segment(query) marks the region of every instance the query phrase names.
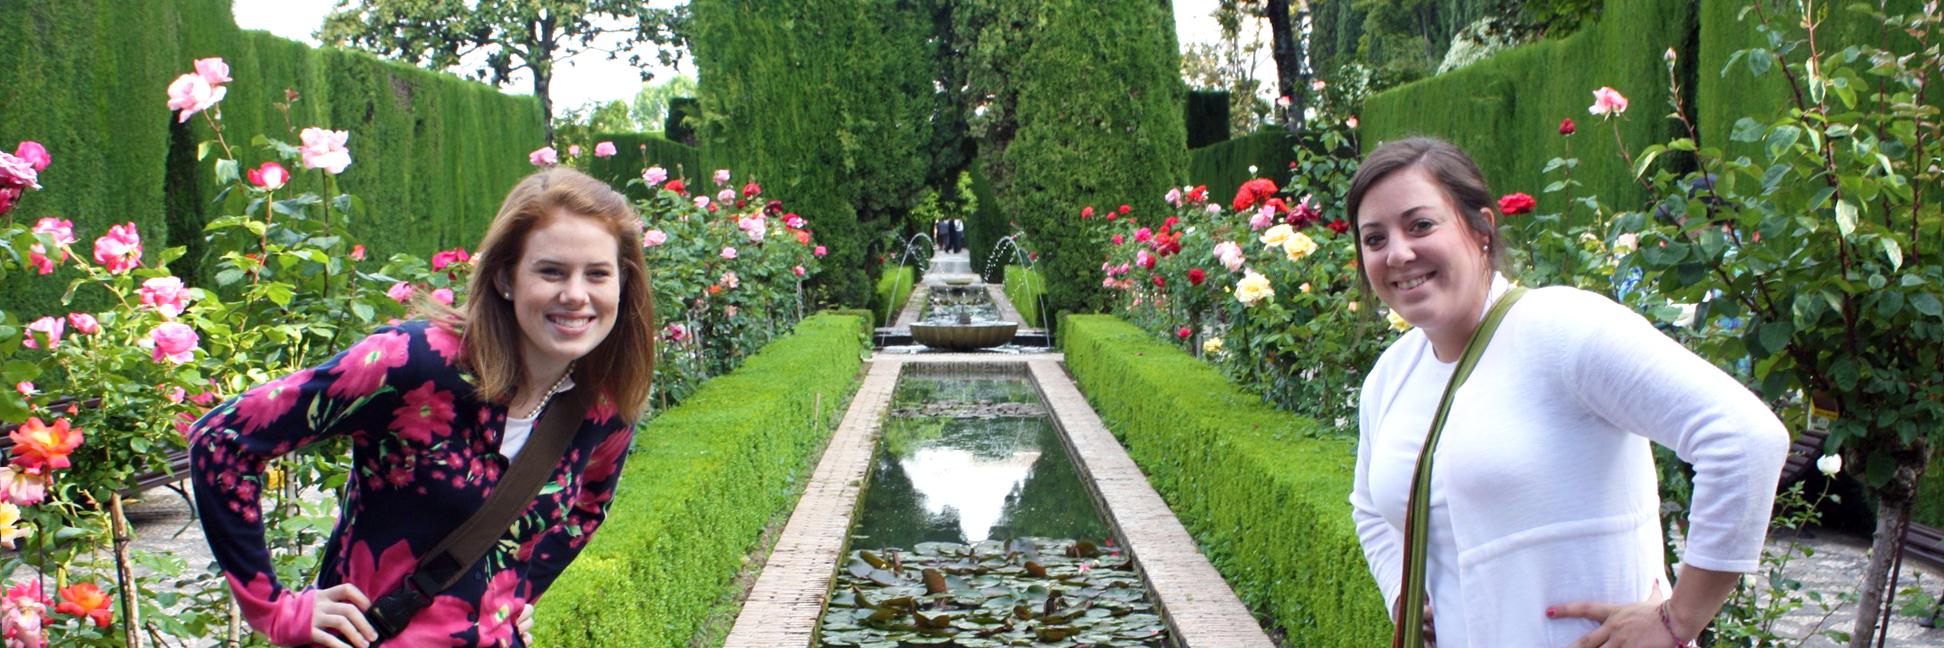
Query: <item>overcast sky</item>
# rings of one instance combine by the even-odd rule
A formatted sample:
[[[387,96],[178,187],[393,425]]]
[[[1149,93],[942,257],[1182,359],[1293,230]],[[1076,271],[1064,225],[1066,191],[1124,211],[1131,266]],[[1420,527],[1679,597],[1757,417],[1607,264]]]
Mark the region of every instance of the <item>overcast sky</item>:
[[[579,107],[589,103],[633,98],[639,89],[639,71],[624,60],[607,60],[605,54],[593,53],[567,60],[557,65],[553,88],[555,110]],[[233,11],[240,28],[265,30],[280,36],[316,45],[314,34],[335,5],[337,0],[233,0]],[[1213,42],[1219,39],[1219,28],[1211,16],[1219,0],[1175,0],[1177,30],[1181,43]],[[504,90],[516,94],[530,94],[531,80],[522,74]],[[1264,58],[1256,76],[1274,78],[1273,65]],[[650,0],[650,6],[670,6],[683,4],[686,0]],[[670,77],[674,71],[664,68],[655,70],[658,78]],[[694,75],[693,66],[683,63],[679,72]],[[484,57],[475,57],[470,66],[476,69]]]

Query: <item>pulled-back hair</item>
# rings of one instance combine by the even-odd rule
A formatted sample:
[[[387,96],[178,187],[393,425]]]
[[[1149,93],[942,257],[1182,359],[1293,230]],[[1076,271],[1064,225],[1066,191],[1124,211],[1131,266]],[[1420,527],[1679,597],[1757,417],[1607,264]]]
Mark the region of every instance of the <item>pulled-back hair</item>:
[[[1503,247],[1499,234],[1492,222],[1479,213],[1482,208],[1497,212],[1497,203],[1476,164],[1468,154],[1450,143],[1431,137],[1414,137],[1382,144],[1367,156],[1354,175],[1346,200],[1352,231],[1358,231],[1360,206],[1372,186],[1396,173],[1415,168],[1423,169],[1437,184],[1449,203],[1461,216],[1468,227],[1487,241],[1489,266],[1496,270],[1502,269]],[[1359,267],[1364,263],[1361,243],[1355,246]]]
[[[492,402],[509,403],[528,377],[522,352],[524,338],[512,303],[497,288],[499,282],[510,280],[532,232],[568,217],[588,218],[601,224],[615,239],[621,286],[614,326],[605,339],[574,365],[573,380],[579,386],[612,397],[623,417],[636,421],[647,402],[653,374],[655,328],[652,295],[642,250],[639,215],[626,198],[602,182],[570,167],[555,167],[529,175],[511,190],[478,247],[464,310],[420,306],[433,320],[458,325],[466,359],[477,379],[479,397]]]

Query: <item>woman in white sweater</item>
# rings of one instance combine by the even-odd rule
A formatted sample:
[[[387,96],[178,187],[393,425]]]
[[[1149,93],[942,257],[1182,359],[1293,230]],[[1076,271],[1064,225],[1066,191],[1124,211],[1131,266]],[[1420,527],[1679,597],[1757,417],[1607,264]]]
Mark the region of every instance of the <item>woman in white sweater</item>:
[[[1454,647],[1655,648],[1689,645],[1717,614],[1741,573],[1756,570],[1789,434],[1768,408],[1737,381],[1660,333],[1639,315],[1601,295],[1566,287],[1546,287],[1529,292],[1508,311],[1469,378],[1456,392],[1430,473],[1425,622],[1426,644]],[[1365,558],[1395,620],[1403,588],[1406,521],[1416,464],[1447,382],[1484,314],[1510,286],[1496,270],[1501,254],[1493,199],[1474,163],[1462,151],[1438,139],[1416,138],[1385,144],[1367,158],[1354,178],[1347,206],[1359,239],[1359,263],[1372,292],[1415,327],[1383,353],[1363,385],[1360,401],[1360,441],[1351,501]],[[1651,441],[1667,446],[1695,467],[1688,538],[1677,585],[1669,586]]]

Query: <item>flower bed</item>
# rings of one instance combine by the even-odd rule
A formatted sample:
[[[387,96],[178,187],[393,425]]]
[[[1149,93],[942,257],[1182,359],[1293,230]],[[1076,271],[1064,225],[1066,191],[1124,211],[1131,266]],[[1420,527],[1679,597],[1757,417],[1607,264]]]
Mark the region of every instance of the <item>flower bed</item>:
[[[822,314],[803,320],[792,334],[776,340],[734,372],[711,381],[678,407],[662,414],[640,431],[615,502],[601,531],[538,606],[536,639],[553,648],[687,645],[718,608],[737,606],[726,598],[732,580],[766,525],[795,504],[799,482],[842,417],[860,365],[860,316]]]
[[[1354,440],[1315,435],[1320,426],[1308,419],[1276,410],[1236,388],[1215,369],[1176,348],[1157,342],[1133,325],[1109,316],[1073,315],[1063,321],[1061,338],[1067,366],[1090,401],[1242,600],[1291,638],[1291,646],[1381,646],[1390,626],[1360,551],[1348,504],[1354,465]]]

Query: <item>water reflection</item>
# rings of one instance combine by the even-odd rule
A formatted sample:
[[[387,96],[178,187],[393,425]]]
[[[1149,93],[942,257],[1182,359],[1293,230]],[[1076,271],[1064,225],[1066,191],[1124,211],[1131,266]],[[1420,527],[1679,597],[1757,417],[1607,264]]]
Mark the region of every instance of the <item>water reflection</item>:
[[[908,376],[900,382],[894,401],[894,415],[886,422],[871,481],[854,532],[854,547],[912,547],[923,541],[961,542],[1028,537],[1089,539],[1098,542],[1109,537],[1110,529],[1095,507],[1039,398],[1026,378],[1008,377],[941,378]]]

